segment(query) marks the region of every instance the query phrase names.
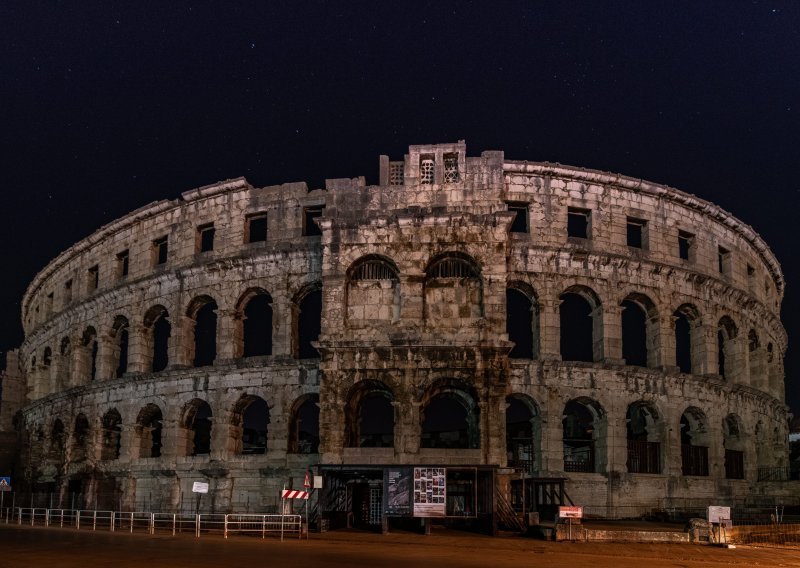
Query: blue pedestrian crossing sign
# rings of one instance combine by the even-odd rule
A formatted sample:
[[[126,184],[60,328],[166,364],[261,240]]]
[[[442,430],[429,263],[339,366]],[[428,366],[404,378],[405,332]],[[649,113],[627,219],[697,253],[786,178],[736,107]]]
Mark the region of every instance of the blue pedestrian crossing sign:
[[[11,483],[11,478],[9,477],[0,477],[0,491],[10,491],[12,490]]]

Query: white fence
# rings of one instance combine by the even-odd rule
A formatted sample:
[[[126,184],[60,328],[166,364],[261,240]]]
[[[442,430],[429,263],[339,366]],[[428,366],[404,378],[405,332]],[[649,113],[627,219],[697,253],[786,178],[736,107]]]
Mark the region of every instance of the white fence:
[[[225,538],[232,534],[242,534],[259,535],[264,539],[268,534],[284,536],[296,534],[300,539],[305,529],[301,515],[293,514],[284,515],[276,514],[191,514],[144,512],[140,511],[132,512],[88,510],[7,507],[0,509],[0,523],[36,526],[73,527],[77,529],[134,532],[145,532],[152,535],[170,533],[174,536],[180,533],[189,533],[198,538],[206,534],[214,534],[221,535]]]

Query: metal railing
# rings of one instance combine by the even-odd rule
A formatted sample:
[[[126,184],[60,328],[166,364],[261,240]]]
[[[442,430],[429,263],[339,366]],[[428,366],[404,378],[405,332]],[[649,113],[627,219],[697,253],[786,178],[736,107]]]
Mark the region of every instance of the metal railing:
[[[280,534],[282,539],[285,534],[296,534],[300,539],[305,529],[302,516],[298,514],[190,514],[137,511],[117,511],[58,509],[23,507],[0,507],[0,522],[31,526],[40,525],[50,527],[72,527],[78,530],[101,530],[131,532],[145,532],[152,535],[170,533],[174,536],[179,533],[192,533],[198,538],[205,534],[217,534],[227,538],[231,534],[260,534],[263,539],[268,534]]]

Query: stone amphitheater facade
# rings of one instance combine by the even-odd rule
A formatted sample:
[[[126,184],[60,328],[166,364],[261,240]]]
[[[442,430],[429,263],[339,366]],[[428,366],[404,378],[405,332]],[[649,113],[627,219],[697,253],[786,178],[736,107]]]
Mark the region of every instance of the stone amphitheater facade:
[[[187,507],[194,481],[210,481],[211,493],[201,507],[218,511],[274,511],[280,487],[300,487],[307,468],[354,465],[438,464],[447,467],[490,466],[507,499],[516,479],[563,479],[572,501],[613,517],[683,502],[704,503],[776,491],[767,472],[787,464],[787,422],[782,361],[788,342],[779,315],[785,280],[773,254],[755,231],[716,205],[670,187],[619,175],[549,163],[506,160],[501,150],[470,157],[461,143],[412,146],[402,162],[380,156],[380,184],[368,187],[363,178],[327,180],[324,191],[299,183],[257,188],[240,178],[188,191],[178,199],[151,203],[105,226],[59,255],[33,279],[21,303],[25,338],[15,357],[28,389],[18,424],[24,445],[17,468],[32,491],[80,492],[87,505],[172,510]]]

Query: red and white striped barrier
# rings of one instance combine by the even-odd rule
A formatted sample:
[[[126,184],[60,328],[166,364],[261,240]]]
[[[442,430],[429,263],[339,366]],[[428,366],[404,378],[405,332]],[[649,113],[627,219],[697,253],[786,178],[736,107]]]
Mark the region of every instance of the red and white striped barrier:
[[[281,499],[309,499],[310,492],[306,491],[294,490],[282,490]]]

